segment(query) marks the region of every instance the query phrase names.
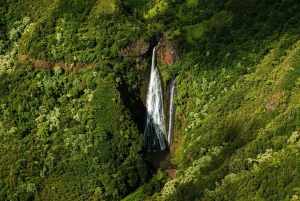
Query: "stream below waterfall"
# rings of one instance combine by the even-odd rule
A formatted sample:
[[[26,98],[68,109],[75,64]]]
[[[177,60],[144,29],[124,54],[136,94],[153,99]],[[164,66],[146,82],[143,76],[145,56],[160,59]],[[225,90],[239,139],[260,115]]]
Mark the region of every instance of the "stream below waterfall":
[[[165,150],[153,152],[148,152],[148,156],[149,156],[152,163],[155,168],[159,168],[163,169],[174,168],[177,166],[172,163],[171,162],[171,158],[170,151],[167,149],[165,149]]]

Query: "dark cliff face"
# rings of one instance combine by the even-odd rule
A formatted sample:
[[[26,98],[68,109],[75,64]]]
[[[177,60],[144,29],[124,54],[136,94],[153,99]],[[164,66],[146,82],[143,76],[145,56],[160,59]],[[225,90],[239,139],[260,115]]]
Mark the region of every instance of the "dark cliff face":
[[[124,58],[129,59],[135,60],[138,61],[144,58],[149,50],[150,46],[150,44],[140,39],[123,49],[118,51],[118,53],[124,57]]]
[[[145,71],[143,75],[143,79],[142,84],[140,89],[139,100],[140,100],[138,106],[139,113],[138,114],[138,125],[140,132],[144,132],[144,130],[146,119],[146,113],[147,111],[146,106],[146,102],[148,89],[150,77],[150,73],[151,71],[149,66]]]

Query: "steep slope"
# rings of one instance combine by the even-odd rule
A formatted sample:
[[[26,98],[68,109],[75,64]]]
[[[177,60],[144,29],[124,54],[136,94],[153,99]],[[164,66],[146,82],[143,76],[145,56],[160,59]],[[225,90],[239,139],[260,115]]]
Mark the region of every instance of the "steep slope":
[[[146,182],[153,172],[142,150],[142,138],[136,123],[138,96],[138,89],[141,82],[142,63],[138,69],[135,61],[125,60],[117,52],[138,39],[149,46],[149,41],[143,41],[140,36],[132,34],[131,38],[124,37],[124,32],[133,31],[137,34],[141,33],[141,28],[134,22],[130,23],[130,11],[119,2],[110,1],[110,5],[103,1],[56,1],[52,2],[28,1],[15,1],[10,4],[7,0],[1,10],[1,22],[6,29],[1,29],[0,70],[0,144],[1,148],[0,187],[0,200],[85,200],[89,199],[102,200],[119,200]]]
[[[212,2],[206,4],[206,9],[216,11],[202,19],[187,19],[181,14],[190,9],[194,12],[199,12],[201,1],[188,1],[184,3],[173,5],[173,15],[176,20],[165,30],[166,37],[180,44],[184,51],[180,62],[171,67],[163,66],[165,75],[177,75],[178,93],[176,102],[177,106],[177,134],[175,138],[180,145],[174,157],[178,165],[176,178],[167,182],[161,192],[154,195],[150,200],[274,200],[298,199],[299,178],[296,174],[299,170],[299,163],[297,159],[299,154],[299,87],[300,68],[299,35],[299,3],[295,1],[230,1],[218,6]],[[182,27],[175,26],[176,30],[171,26],[177,23],[182,23]],[[191,24],[184,25],[187,21]]]
[[[204,74],[200,77],[192,77],[190,82],[183,87],[191,86],[188,90],[185,114],[185,123],[184,140],[176,155],[180,166],[175,179],[167,183],[162,192],[163,199],[178,200],[200,198],[210,200],[233,200],[250,199],[283,200],[297,194],[299,163],[297,159],[299,154],[299,145],[298,141],[299,135],[299,81],[300,73],[299,69],[300,55],[299,49],[300,45],[298,38],[285,36],[276,43],[271,53],[267,54],[256,67],[254,72],[241,75],[234,79],[235,71],[229,72],[224,68],[217,73]],[[282,46],[287,43],[289,44],[282,56]]]
[[[47,1],[7,1],[1,2],[0,41],[0,155],[0,197],[4,200],[120,200],[134,191],[126,200],[299,200],[299,168],[300,110],[299,106],[300,88],[300,3],[296,0],[176,0],[138,1],[134,0],[90,1],[65,0]],[[149,51],[161,37],[161,42],[158,46],[158,65],[165,86],[170,78],[176,76],[177,96],[174,101],[177,105],[173,143],[170,148],[177,167],[175,179],[168,178],[160,171],[151,178],[153,171],[143,150],[141,129],[137,129],[141,114],[137,105],[141,105],[140,97],[144,74],[150,66]]]
[[[31,63],[18,65],[18,70],[12,70],[1,75],[1,115],[0,130],[1,142],[1,163],[0,174],[1,198],[9,200],[19,199],[24,200],[61,200],[80,199],[84,200],[89,198],[98,199],[119,199],[146,181],[150,171],[142,153],[142,139],[137,127],[131,118],[132,114],[124,104],[116,82],[116,78],[113,72],[105,76],[101,70],[106,66],[97,67],[92,70],[80,70],[76,72],[64,72],[58,65],[53,71],[49,70],[42,71],[35,69]]]

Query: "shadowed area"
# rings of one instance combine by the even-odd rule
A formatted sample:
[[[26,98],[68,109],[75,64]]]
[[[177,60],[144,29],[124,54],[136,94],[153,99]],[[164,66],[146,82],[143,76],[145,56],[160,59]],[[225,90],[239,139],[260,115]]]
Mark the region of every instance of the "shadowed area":
[[[148,152],[148,154],[152,163],[154,167],[159,168],[165,169],[170,168],[175,168],[176,166],[170,162],[171,158],[170,151],[167,149],[164,150],[155,152]]]

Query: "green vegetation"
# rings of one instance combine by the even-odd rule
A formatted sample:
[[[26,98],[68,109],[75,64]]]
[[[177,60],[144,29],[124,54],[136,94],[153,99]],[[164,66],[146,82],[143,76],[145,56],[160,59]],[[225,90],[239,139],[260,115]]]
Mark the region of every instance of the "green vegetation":
[[[153,178],[145,184],[139,188],[133,193],[124,198],[122,201],[130,201],[141,200],[145,200],[147,196],[157,193],[161,191],[165,183],[169,180],[167,174],[162,172],[163,171],[159,170],[158,171],[156,175],[153,175]]]
[[[189,0],[185,1],[177,0],[139,1],[135,0],[49,1],[44,0],[14,1],[7,0],[0,2],[0,160],[0,200],[245,200],[298,200],[300,196],[299,184],[300,108],[299,102],[300,86],[300,3],[296,0]],[[165,85],[170,77],[176,76],[177,88],[175,130],[173,144],[176,149],[174,160],[178,166],[175,178],[171,179],[161,170],[156,174],[143,150],[139,107],[141,100],[143,77],[150,62],[151,47],[155,46],[160,37],[164,37],[160,44],[174,44],[174,51],[179,52],[179,60],[173,66],[166,66],[162,58],[158,63]]]
[[[141,151],[142,145],[142,140],[136,126],[132,120],[130,111],[124,107],[120,94],[117,89],[118,85],[113,77],[113,72],[105,76],[101,72],[102,65],[92,70],[64,71],[58,66],[51,70],[36,70],[30,63],[22,64],[17,69],[1,75],[1,87],[3,91],[1,98],[1,143],[3,156],[1,160],[5,165],[1,167],[1,183],[2,189],[1,194],[4,199],[67,199],[78,197],[82,199],[92,198],[99,199],[117,199],[127,194],[145,182],[148,177],[149,171]]]
[[[112,10],[103,7],[103,2],[91,1],[87,3],[58,1],[45,5],[32,2],[31,6],[42,13],[39,17],[26,8],[28,4],[22,1],[11,4],[7,9],[6,18],[2,19],[6,26],[5,37],[1,38],[1,69],[0,125],[1,163],[0,180],[1,200],[68,200],[72,199],[119,200],[146,182],[153,173],[151,167],[142,150],[142,138],[135,122],[138,87],[141,82],[141,70],[133,67],[133,62],[124,60],[116,54],[116,50],[125,47],[131,40],[135,41],[139,35],[134,35],[123,40],[125,32],[134,30],[138,34],[142,31],[139,26],[134,25],[125,14],[117,13],[118,8],[112,1],[111,6]],[[25,8],[22,12],[26,17],[14,18],[20,7]],[[111,26],[112,22],[120,25]],[[123,26],[124,31],[118,30]],[[120,15],[124,18],[118,19]]]
[[[180,29],[180,34],[175,37],[170,31],[170,38],[183,44],[185,52],[181,62],[172,67],[161,67],[170,74],[177,74],[178,94],[176,99],[178,120],[177,133],[174,141],[179,140],[180,146],[175,155],[178,166],[176,178],[166,183],[160,194],[155,195],[148,200],[281,200],[298,199],[299,180],[295,174],[299,171],[298,149],[299,125],[299,79],[300,75],[299,66],[300,59],[298,21],[299,17],[297,8],[299,4],[295,1],[281,1],[274,5],[267,2],[232,1],[225,4],[213,15],[196,24],[191,19],[190,24],[183,25]],[[184,4],[180,6],[176,5],[178,17],[183,18]]]

